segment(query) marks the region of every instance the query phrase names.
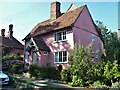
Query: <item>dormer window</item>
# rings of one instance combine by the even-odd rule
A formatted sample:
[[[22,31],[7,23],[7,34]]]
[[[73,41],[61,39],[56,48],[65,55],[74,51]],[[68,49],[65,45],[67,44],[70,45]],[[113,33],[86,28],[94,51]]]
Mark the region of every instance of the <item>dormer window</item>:
[[[57,41],[61,41],[66,40],[66,31],[61,31],[54,34],[54,40]]]

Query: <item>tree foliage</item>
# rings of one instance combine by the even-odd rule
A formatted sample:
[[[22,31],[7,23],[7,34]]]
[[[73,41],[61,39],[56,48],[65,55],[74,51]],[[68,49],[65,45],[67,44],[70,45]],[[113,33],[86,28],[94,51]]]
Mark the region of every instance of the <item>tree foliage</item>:
[[[93,80],[94,76],[94,68],[93,70],[94,66],[94,60],[92,60],[92,52],[91,45],[88,47],[84,48],[84,47],[80,45],[76,45],[74,49],[73,51],[72,49],[70,56],[70,60],[69,65],[70,63],[70,68],[68,69],[63,70],[61,76],[62,74],[62,80],[68,81],[69,80],[64,78],[72,78],[70,79],[71,81],[71,85],[74,86],[82,86],[89,85],[89,82],[90,84]],[[67,71],[68,70],[70,71]],[[67,75],[68,74],[70,75]]]
[[[107,28],[103,23],[103,22],[97,20],[96,22],[97,26],[101,29],[100,33],[101,32],[104,42],[104,45],[106,56],[105,60],[112,61],[116,60],[119,61],[120,64],[120,42],[117,37],[117,32],[111,32],[111,30],[107,29]]]
[[[95,63],[94,61],[95,60],[91,58],[92,56],[92,51],[91,46],[85,48],[85,47],[78,45],[76,45],[74,49],[71,51],[70,56],[70,63],[69,61],[70,66],[69,68],[62,70],[61,76],[63,81],[70,82],[71,85],[74,86],[88,86],[92,85],[95,86],[97,84],[104,86],[111,86],[112,84],[113,83],[120,80],[120,67],[117,61],[116,60],[112,61],[105,61],[105,60],[99,63]]]

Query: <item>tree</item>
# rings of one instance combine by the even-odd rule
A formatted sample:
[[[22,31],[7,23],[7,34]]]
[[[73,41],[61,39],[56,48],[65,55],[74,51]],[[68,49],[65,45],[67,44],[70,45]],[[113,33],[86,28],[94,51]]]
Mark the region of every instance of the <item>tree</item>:
[[[97,26],[101,29],[100,30],[99,32],[101,32],[102,37],[104,41],[104,43],[106,39],[109,34],[110,32],[111,34],[111,30],[107,29],[107,26],[104,25],[103,22],[102,22],[98,20],[95,21]]]
[[[107,29],[107,28],[103,23],[103,22],[97,20],[96,23],[96,24],[100,29],[101,34],[104,41],[104,45],[106,56],[105,60],[113,61],[116,60],[120,62],[120,43],[117,37],[117,33],[115,32],[111,32],[111,30]]]
[[[106,54],[106,59],[109,60],[113,60],[111,61],[116,60],[119,62],[120,62],[120,43],[117,37],[117,33],[115,32],[112,33],[112,32],[107,36],[105,44]]]

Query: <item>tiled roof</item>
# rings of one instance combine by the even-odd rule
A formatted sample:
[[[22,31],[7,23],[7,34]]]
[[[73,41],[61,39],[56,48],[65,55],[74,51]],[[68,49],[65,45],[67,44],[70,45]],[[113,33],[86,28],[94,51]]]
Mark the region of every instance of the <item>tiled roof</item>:
[[[1,37],[0,35],[0,38],[2,38],[2,46],[9,47],[11,47],[19,49],[23,49],[24,47],[18,40],[13,37],[12,38],[6,37]]]
[[[82,6],[74,10],[70,11],[68,11],[63,14],[55,20],[54,21],[50,21],[52,20],[50,19],[47,20],[37,24],[32,30],[24,39],[25,39],[35,36],[50,32],[56,30],[57,30],[71,26],[76,20],[79,15],[82,11],[86,5],[85,5],[83,6]]]
[[[41,50],[45,51],[43,50],[50,51],[50,49],[47,45],[42,38],[38,37],[40,38],[36,37],[33,37],[33,39],[39,50]]]

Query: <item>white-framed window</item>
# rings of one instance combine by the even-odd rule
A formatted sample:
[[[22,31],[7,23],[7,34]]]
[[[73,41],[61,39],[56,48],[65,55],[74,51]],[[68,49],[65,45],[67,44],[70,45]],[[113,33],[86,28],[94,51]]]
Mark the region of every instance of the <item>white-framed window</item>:
[[[48,55],[48,51],[43,51],[44,55]]]
[[[66,31],[61,31],[54,34],[54,41],[61,41],[66,40]]]
[[[91,40],[92,42],[95,41],[95,35],[93,34],[91,34]]]
[[[66,51],[61,51],[59,52],[55,52],[54,55],[54,62],[57,63],[66,63],[68,60],[68,52]]]
[[[38,56],[36,52],[33,52],[32,55],[32,63],[34,64],[38,63]]]

